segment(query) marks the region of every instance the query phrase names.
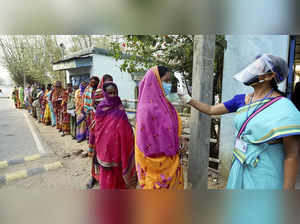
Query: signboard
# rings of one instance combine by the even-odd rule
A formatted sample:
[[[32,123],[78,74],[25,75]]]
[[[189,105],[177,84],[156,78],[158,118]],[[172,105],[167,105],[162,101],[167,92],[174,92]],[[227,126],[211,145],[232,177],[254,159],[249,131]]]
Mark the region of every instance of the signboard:
[[[61,62],[53,65],[53,69],[54,71],[61,70],[74,69],[72,68],[87,67],[92,66],[92,58],[83,58],[81,59],[77,59],[65,62]]]
[[[73,61],[63,62],[56,64],[53,65],[53,69],[54,71],[63,70],[74,68],[76,68],[76,64],[75,60],[71,60]]]

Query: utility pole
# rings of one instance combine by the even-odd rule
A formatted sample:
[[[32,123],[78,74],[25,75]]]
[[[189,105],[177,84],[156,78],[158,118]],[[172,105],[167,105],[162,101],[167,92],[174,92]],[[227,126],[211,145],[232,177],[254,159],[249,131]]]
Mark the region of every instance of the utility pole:
[[[190,124],[191,131],[191,135],[189,159],[189,181],[191,189],[199,189],[203,190],[207,189],[208,183],[208,161],[210,145],[211,121],[210,117],[192,108]],[[192,97],[196,100],[209,104],[212,104],[213,94],[213,77],[214,67],[215,45],[216,35],[195,35],[194,38],[193,73],[192,80]]]
[[[64,58],[64,54],[65,46],[62,42],[60,45],[60,47],[62,51],[62,61]],[[62,73],[63,77],[61,78],[64,79],[60,81],[63,81],[63,85],[66,86],[66,74],[63,70]]]

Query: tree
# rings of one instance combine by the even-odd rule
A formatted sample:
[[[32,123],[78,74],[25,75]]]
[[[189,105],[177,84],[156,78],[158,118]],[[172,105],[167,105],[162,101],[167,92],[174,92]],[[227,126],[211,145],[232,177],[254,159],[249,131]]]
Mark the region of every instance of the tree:
[[[111,48],[111,35],[72,35],[74,36],[70,36],[69,40],[72,44],[72,45],[69,50],[72,52],[74,52],[87,48],[96,47],[105,49],[110,50]]]
[[[173,71],[179,71],[183,73],[191,80],[193,60],[193,35],[166,35],[162,36],[156,35],[128,35],[120,37],[121,42],[113,42],[112,45],[113,50],[112,52],[116,60],[124,60],[120,68],[121,70],[130,73],[134,73],[145,72],[149,68],[155,65],[164,65]],[[128,56],[124,58],[124,54]]]
[[[128,35],[124,36],[120,36],[118,41],[112,42],[112,53],[116,60],[123,60],[119,70],[131,73],[145,73],[148,68],[157,65],[166,65],[172,72],[178,71],[184,74],[189,84],[191,84],[192,78],[193,54],[193,50],[194,46],[193,41],[193,35],[166,35],[162,36],[156,35]],[[226,41],[224,35],[217,35],[216,40],[215,75],[216,73],[215,82],[217,90],[216,92],[220,93],[221,82],[222,78],[223,60],[224,51],[226,48]]]
[[[52,72],[52,62],[61,59],[61,52],[55,36],[43,35],[41,36],[2,36],[0,39],[0,45],[3,51],[2,64],[8,71],[12,79],[16,84],[20,85],[24,85],[24,75],[26,78],[26,83],[33,83],[46,84],[54,80],[61,80],[62,78],[60,72]]]

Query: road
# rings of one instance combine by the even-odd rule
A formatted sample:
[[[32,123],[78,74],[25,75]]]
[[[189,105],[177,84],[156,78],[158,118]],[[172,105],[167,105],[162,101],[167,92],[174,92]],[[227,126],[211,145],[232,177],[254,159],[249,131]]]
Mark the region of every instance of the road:
[[[30,123],[26,117],[26,112],[23,110],[16,110],[13,105],[11,100],[7,99],[0,98],[0,161],[9,160],[19,158],[36,154],[40,154],[44,152],[43,148],[40,144],[39,139]]]

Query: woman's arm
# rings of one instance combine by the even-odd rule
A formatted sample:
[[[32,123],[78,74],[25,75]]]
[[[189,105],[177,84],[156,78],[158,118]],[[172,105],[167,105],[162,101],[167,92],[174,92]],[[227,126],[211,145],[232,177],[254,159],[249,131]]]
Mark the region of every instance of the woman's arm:
[[[300,144],[298,139],[294,136],[290,136],[283,139],[285,151],[284,170],[284,189],[294,189],[296,183],[296,179],[299,169],[299,148]]]
[[[193,99],[191,99],[188,104],[190,105],[201,112],[206,114],[209,115],[221,115],[229,113],[229,112],[226,107],[225,107],[223,103],[215,105],[212,106],[198,101]]]

